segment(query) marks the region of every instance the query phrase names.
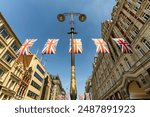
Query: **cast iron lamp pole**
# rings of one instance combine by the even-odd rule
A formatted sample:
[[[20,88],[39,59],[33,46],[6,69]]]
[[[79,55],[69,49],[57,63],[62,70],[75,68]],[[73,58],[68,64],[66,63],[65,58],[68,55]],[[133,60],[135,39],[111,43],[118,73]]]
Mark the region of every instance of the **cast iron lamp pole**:
[[[67,13],[59,14],[57,17],[57,19],[61,22],[63,22],[65,20],[65,16],[69,16],[70,18],[70,32],[67,33],[71,35],[71,77],[70,92],[70,96],[71,100],[76,100],[77,98],[77,89],[76,84],[75,69],[75,57],[73,43],[74,34],[77,34],[77,32],[74,32],[74,16],[79,16],[79,20],[82,22],[84,22],[86,19],[86,15],[83,14],[70,12],[71,13]]]

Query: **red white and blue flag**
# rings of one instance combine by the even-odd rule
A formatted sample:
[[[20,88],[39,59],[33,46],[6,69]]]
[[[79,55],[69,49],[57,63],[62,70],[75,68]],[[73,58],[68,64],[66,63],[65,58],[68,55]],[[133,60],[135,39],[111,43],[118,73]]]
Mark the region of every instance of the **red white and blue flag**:
[[[48,39],[45,45],[45,46],[42,51],[42,54],[56,54],[56,47],[59,40],[60,39]]]
[[[73,46],[74,54],[79,54],[77,53],[82,54],[82,52],[83,52],[81,39],[73,39]],[[70,54],[72,50],[71,47],[71,42],[72,40],[70,38],[70,47],[69,52]]]
[[[36,40],[37,42],[37,39],[26,39],[25,41],[20,48],[17,53],[17,54],[22,55],[29,55],[30,54],[29,47],[33,46],[33,44]]]
[[[127,41],[122,38],[113,38],[113,39],[120,48],[123,54],[124,53],[132,53],[132,50],[130,45]]]
[[[107,43],[102,39],[100,38],[96,39],[91,39],[93,40],[95,45],[96,45],[97,49],[96,50],[97,53],[101,52],[103,54],[107,52],[108,53],[110,53]]]

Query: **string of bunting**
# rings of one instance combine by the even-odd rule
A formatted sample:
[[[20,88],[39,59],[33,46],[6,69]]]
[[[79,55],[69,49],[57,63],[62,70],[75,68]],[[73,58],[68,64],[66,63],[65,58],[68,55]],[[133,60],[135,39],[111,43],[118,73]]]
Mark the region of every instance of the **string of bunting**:
[[[42,55],[47,54],[56,54],[56,49],[59,39],[48,39],[41,53]],[[97,48],[96,47],[96,52],[99,53],[99,52],[103,54],[106,53],[110,53],[110,50],[106,42],[101,38],[93,38],[94,44],[95,44]],[[132,53],[132,50],[130,45],[127,41],[122,38],[112,38],[112,39],[117,45],[120,49],[122,53]],[[30,49],[29,51],[29,47],[32,47],[35,41],[36,43],[37,39],[26,39],[25,41],[20,48],[17,53],[20,55],[27,55],[31,54]],[[82,42],[81,39],[73,39],[73,47],[72,45],[75,54],[82,54],[83,50],[82,46]],[[72,51],[71,46],[71,38],[70,40],[70,44],[69,53],[73,52]]]

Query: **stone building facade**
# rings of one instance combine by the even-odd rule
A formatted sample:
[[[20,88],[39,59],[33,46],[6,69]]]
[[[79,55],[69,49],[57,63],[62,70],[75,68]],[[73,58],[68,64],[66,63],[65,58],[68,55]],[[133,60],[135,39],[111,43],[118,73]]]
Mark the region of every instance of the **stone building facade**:
[[[19,84],[21,80],[24,73],[23,64],[16,61],[17,56],[18,58],[17,51],[21,45],[21,44],[18,38],[13,31],[10,26],[5,19],[1,13],[0,14],[0,99],[3,100],[7,100],[14,99],[15,96],[19,86]]]
[[[105,21],[102,25],[102,37],[107,43],[110,49],[110,54],[105,54],[103,55],[99,53],[97,57],[94,58],[92,77],[91,82],[92,80],[92,93],[95,100],[118,99],[150,99],[150,0],[118,0],[112,11],[112,19]],[[118,37],[126,40],[131,46],[133,53],[131,54],[123,54],[112,38],[118,38]]]
[[[61,80],[60,80],[59,76],[53,76],[53,82],[52,80],[53,84],[51,96],[51,100],[65,100],[66,94],[66,93],[63,87],[62,86]]]
[[[32,99],[36,100],[40,100],[41,98],[43,88],[44,84],[44,79],[46,78],[47,74],[47,72],[41,61],[37,56],[37,55],[33,54],[35,55],[23,55],[18,58],[18,61],[21,63],[23,63],[25,71],[27,71],[27,72],[24,78],[22,79],[19,91],[18,92],[19,94],[23,94],[23,98],[21,99],[28,100],[32,100]]]
[[[84,95],[86,101],[86,94],[88,93],[89,96],[91,100],[93,99],[92,94],[92,89],[91,76],[86,82],[85,90],[85,94]]]
[[[53,82],[53,79],[52,75],[47,74],[46,78],[44,79],[44,83],[42,93],[41,100],[51,100],[52,90],[53,84],[52,80]]]

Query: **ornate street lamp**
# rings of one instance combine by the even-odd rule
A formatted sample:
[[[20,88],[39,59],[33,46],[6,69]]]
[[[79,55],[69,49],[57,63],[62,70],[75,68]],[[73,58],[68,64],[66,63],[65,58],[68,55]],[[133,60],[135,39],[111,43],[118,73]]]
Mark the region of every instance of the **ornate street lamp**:
[[[76,100],[77,98],[77,90],[76,85],[75,70],[75,56],[74,52],[73,43],[74,34],[77,34],[77,32],[74,32],[74,16],[79,16],[79,20],[82,22],[84,22],[86,19],[86,15],[79,13],[74,13],[70,12],[72,13],[67,13],[59,14],[57,17],[58,21],[62,22],[65,21],[65,16],[69,16],[70,18],[70,32],[67,33],[71,35],[71,51],[72,49],[71,56],[71,77],[70,92],[70,96],[71,100]]]

